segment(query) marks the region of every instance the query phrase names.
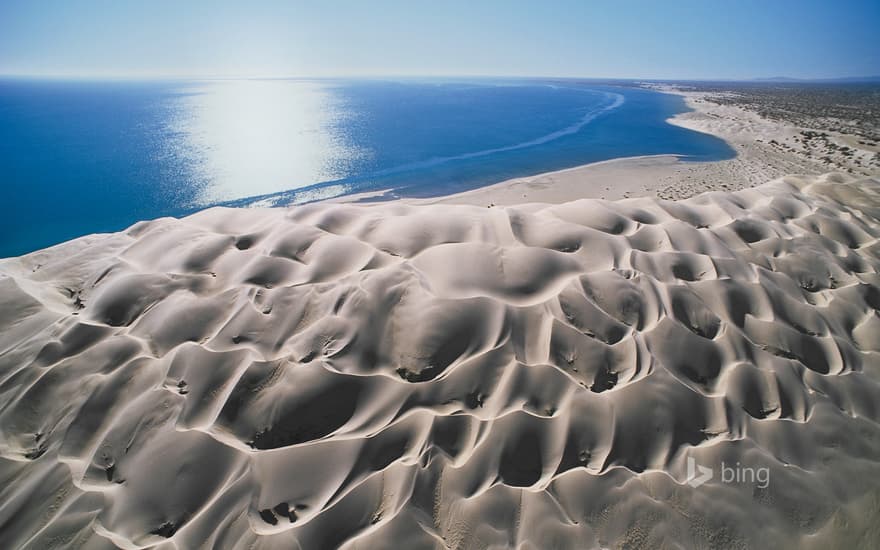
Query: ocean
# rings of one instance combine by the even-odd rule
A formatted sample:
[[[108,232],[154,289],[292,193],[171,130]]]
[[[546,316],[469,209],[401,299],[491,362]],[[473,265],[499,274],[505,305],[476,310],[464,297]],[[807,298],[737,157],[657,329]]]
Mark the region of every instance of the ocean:
[[[508,179],[615,158],[659,154],[677,154],[688,160],[722,160],[736,155],[723,140],[667,124],[665,119],[687,109],[680,97],[641,89],[574,80],[491,80],[487,79],[115,81],[0,79],[0,177],[4,198],[0,220],[0,257],[19,255],[90,233],[116,231],[142,219],[184,215],[212,205],[282,205],[369,191],[385,191],[388,197],[436,196],[474,188]]]

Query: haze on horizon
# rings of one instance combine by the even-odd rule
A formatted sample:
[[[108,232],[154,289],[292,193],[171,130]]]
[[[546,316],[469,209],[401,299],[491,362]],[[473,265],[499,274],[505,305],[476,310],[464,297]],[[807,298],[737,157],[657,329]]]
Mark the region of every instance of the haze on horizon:
[[[775,2],[748,0],[726,3],[684,0],[669,5],[648,0],[632,0],[614,4],[565,0],[549,5],[535,1],[485,2],[454,0],[445,3],[392,1],[373,3],[344,1],[314,5],[304,2],[262,1],[252,5],[226,0],[175,3],[169,0],[139,3],[86,0],[80,2],[7,0],[0,5],[0,74],[44,76],[185,77],[328,76],[421,76],[446,75],[594,77],[599,78],[746,79],[782,76],[805,79],[880,75],[880,1],[848,0],[840,2],[780,0]]]

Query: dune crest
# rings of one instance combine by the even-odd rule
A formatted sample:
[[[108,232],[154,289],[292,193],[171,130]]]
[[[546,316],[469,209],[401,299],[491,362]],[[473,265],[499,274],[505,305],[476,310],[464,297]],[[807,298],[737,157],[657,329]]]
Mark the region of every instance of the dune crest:
[[[119,234],[89,236],[0,264],[0,538],[8,548],[85,547],[413,548],[729,547],[826,547],[830,541],[856,548],[880,539],[880,232],[880,182],[830,175],[812,178],[789,177],[736,193],[709,193],[681,202],[636,199],[490,208],[455,205],[311,205],[288,209],[211,209],[186,218],[142,222]],[[767,469],[767,486],[721,480],[724,465]],[[713,470],[714,477],[696,488],[688,484],[688,459]]]

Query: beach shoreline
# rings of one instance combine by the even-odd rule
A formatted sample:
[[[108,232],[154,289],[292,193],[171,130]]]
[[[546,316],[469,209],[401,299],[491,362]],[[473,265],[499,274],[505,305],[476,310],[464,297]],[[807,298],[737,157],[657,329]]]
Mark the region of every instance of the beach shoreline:
[[[876,543],[880,495],[880,292],[880,180],[837,173],[782,177],[745,190],[779,170],[806,171],[819,169],[753,134],[773,129],[744,111],[718,121],[708,103],[672,121],[729,137],[739,156],[724,162],[689,162],[673,155],[617,159],[514,180],[446,197],[338,204],[328,200],[285,208],[209,208],[188,216],[139,222],[118,233],[93,234],[0,262],[0,436],[0,475],[11,489],[0,512],[15,518],[6,532],[11,546],[51,547],[61,536],[90,548],[175,546],[345,548],[531,546],[553,539],[560,548],[626,546],[637,534],[645,547],[714,547],[724,532],[724,546],[826,548],[832,540]],[[723,472],[733,464],[761,472],[761,483],[730,483]],[[719,476],[697,481],[690,472],[695,464]]]
[[[771,180],[792,174],[813,176],[836,171],[858,176],[876,176],[880,170],[858,170],[845,155],[830,152],[825,163],[807,156],[795,146],[803,132],[816,132],[812,129],[767,119],[753,111],[738,107],[714,103],[712,99],[716,94],[666,85],[644,85],[656,91],[681,96],[690,110],[668,118],[667,123],[724,139],[736,152],[736,158],[718,161],[692,161],[680,155],[666,154],[616,158],[528,176],[508,179],[482,187],[448,195],[426,198],[406,198],[390,199],[409,204],[467,204],[485,206],[504,206],[527,203],[544,203],[557,204],[585,198],[612,200],[640,197],[654,197],[670,200],[681,200],[709,191],[734,191],[757,186]],[[332,198],[321,202],[342,203],[368,203],[386,198],[388,190]],[[832,137],[842,144],[858,143],[854,136],[842,133]],[[876,152],[872,146],[864,150],[865,156]]]

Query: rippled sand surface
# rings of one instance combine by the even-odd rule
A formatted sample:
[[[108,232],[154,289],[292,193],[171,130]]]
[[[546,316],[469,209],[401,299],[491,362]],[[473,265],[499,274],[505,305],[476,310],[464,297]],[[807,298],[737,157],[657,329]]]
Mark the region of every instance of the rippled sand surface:
[[[87,237],[0,264],[0,537],[5,548],[345,548],[878,547],[880,536],[880,182],[832,176],[784,179],[734,193],[709,193],[681,202],[641,199],[485,208],[462,205],[313,205],[284,209],[211,209],[187,218],[138,223],[125,232]],[[725,466],[767,472],[767,482],[722,479]],[[703,485],[689,484],[688,459],[714,473]]]

